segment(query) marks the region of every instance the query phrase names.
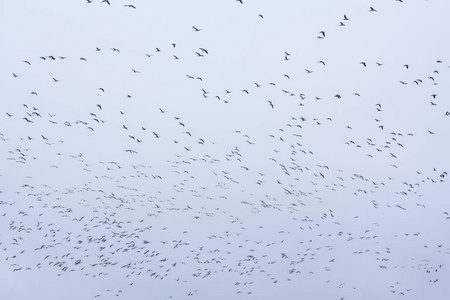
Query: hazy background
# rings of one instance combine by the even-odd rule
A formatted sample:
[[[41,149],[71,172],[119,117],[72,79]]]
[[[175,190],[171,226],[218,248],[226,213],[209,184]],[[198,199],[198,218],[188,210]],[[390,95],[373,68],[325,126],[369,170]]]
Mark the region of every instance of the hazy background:
[[[116,1],[68,2],[46,1],[0,1],[0,34],[3,41],[0,78],[2,110],[0,116],[0,293],[6,299],[115,299],[121,297],[133,299],[195,298],[200,299],[395,299],[399,297],[445,299],[449,292],[449,216],[448,151],[450,144],[449,63],[448,52],[450,3],[443,1],[242,1]]]

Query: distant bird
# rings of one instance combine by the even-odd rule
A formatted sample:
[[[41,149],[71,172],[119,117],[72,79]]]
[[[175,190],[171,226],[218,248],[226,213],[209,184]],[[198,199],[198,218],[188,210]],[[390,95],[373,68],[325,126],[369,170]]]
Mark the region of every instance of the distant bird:
[[[203,30],[201,29],[200,29],[194,26],[191,27],[197,32]]]
[[[372,7],[371,6],[369,12],[377,12],[377,10]]]
[[[126,7],[135,9],[137,8],[133,5],[124,5],[124,7]]]
[[[102,3],[106,2],[109,6],[110,4],[109,0],[102,0],[101,3]]]

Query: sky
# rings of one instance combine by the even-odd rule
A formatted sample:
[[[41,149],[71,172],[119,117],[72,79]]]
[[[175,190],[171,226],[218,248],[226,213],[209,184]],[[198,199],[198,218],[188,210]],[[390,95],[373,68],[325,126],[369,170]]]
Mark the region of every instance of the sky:
[[[0,0],[0,36],[3,41],[0,78],[0,290],[2,299],[298,299],[447,299],[450,290],[446,282],[450,277],[450,208],[449,201],[450,96],[450,72],[448,11],[450,3],[442,0],[282,1],[250,0],[132,1],[10,1]]]

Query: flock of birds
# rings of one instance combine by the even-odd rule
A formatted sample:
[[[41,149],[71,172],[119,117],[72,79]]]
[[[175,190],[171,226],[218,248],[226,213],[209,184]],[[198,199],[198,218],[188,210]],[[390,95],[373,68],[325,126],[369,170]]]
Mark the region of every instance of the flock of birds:
[[[18,59],[6,83],[10,87],[9,102],[0,118],[0,162],[0,223],[3,228],[0,241],[0,274],[45,276],[64,286],[72,284],[92,287],[72,292],[75,298],[111,299],[122,298],[147,299],[150,292],[159,298],[184,299],[191,297],[199,299],[289,299],[301,297],[329,299],[370,299],[419,298],[430,291],[444,289],[449,264],[450,244],[445,232],[450,226],[450,211],[442,195],[448,191],[448,161],[437,165],[432,158],[422,157],[420,149],[446,140],[449,132],[450,112],[445,87],[450,75],[450,62],[440,56],[429,61],[425,73],[411,61],[390,65],[382,61],[353,61],[351,68],[363,79],[366,71],[396,93],[391,99],[369,93],[378,87],[355,86],[350,89],[321,88],[313,83],[336,64],[336,60],[319,58],[313,61],[300,63],[295,49],[285,49],[267,60],[276,61],[287,71],[260,77],[222,81],[213,63],[220,61],[213,40],[200,44],[186,42],[208,31],[208,27],[193,24],[184,40],[158,45],[149,50],[123,48],[112,45],[93,45],[88,51],[74,57],[56,51]],[[88,4],[119,6],[139,11],[139,4],[119,4],[109,0],[87,0]],[[326,30],[311,33],[311,43],[322,42],[330,37]],[[335,24],[339,27],[350,27],[352,16],[346,12]],[[410,103],[415,111],[393,106],[397,98]],[[256,21],[265,23],[271,13],[254,13]],[[374,7],[368,6],[364,14],[383,14]],[[246,5],[246,1],[236,0],[236,5]]]

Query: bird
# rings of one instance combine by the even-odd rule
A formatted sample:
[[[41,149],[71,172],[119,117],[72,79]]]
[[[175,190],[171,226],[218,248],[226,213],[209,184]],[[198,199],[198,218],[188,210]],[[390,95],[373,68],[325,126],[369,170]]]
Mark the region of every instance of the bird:
[[[200,29],[194,26],[191,27],[195,30],[193,31],[197,31],[196,32],[203,30],[201,29]]]

